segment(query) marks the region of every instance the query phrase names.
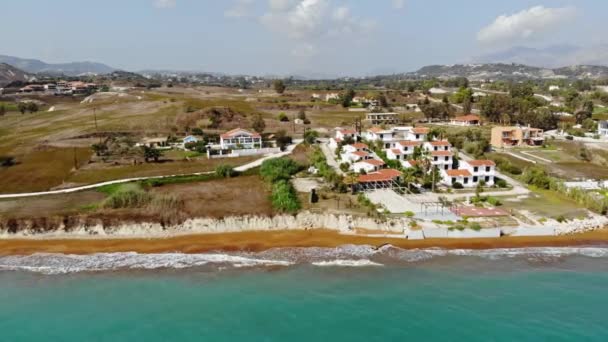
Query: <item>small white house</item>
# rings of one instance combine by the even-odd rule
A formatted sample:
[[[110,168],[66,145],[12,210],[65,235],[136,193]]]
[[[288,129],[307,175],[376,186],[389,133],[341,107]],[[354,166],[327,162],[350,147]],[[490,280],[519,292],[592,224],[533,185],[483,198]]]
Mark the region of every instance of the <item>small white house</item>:
[[[365,144],[361,143],[357,143],[355,144],[347,145],[343,146],[341,155],[340,156],[341,160],[345,162],[356,162],[362,160],[372,159],[374,157],[370,153],[369,147]]]
[[[425,141],[429,132],[429,129],[425,127],[414,127],[407,133],[406,140],[413,141]]]
[[[478,126],[481,124],[481,120],[479,116],[471,114],[467,115],[455,117],[450,120],[450,124],[452,125],[459,126]]]
[[[262,148],[262,139],[260,134],[243,129],[239,128],[231,130],[225,133],[220,136],[220,145],[222,149],[255,149]]]
[[[450,151],[440,150],[442,151],[430,151],[430,157],[431,165],[436,166],[440,170],[447,170],[452,169],[453,159],[453,153]]]
[[[325,95],[325,101],[328,102],[332,100],[339,100],[340,96],[340,94],[336,93],[329,93]]]
[[[446,140],[439,140],[437,141],[425,142],[424,141],[423,146],[426,151],[451,151],[451,144]]]
[[[466,188],[476,187],[481,180],[488,186],[493,186],[495,183],[495,163],[490,160],[472,160],[470,161],[461,161],[460,164],[459,169],[455,170],[442,170],[442,182],[446,185],[450,186],[456,182],[460,183]]]
[[[376,159],[366,159],[368,160],[363,160],[355,163],[351,165],[351,170],[357,173],[361,173],[364,171],[365,173],[369,173],[373,172],[378,171],[383,168],[385,164],[383,161]]]

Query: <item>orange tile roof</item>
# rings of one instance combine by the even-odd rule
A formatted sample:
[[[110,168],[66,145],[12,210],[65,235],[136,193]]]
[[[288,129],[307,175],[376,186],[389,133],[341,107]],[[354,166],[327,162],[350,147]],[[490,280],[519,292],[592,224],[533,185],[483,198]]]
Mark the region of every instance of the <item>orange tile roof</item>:
[[[361,143],[354,143],[356,144],[352,144],[351,146],[357,149],[369,149],[369,146],[367,144]]]
[[[363,161],[364,162],[374,166],[381,166],[385,165],[384,161],[376,159],[370,159]]]
[[[454,154],[450,151],[432,151],[431,154],[433,156],[451,156]]]
[[[379,182],[386,181],[390,181],[396,178],[401,176],[401,172],[393,169],[383,169],[376,172],[374,172],[364,175],[359,176],[358,179],[359,183]]]
[[[401,150],[397,149],[391,149],[391,152],[396,155],[400,155],[404,153]]]
[[[402,146],[420,146],[422,143],[418,141],[411,141],[405,140],[396,142]]]
[[[445,140],[441,140],[439,141],[433,141],[429,143],[433,146],[450,146],[450,145],[449,141]]]
[[[467,162],[467,163],[472,166],[494,166],[497,164],[491,160],[471,160]]]
[[[416,134],[427,134],[429,133],[429,129],[425,127],[414,127],[413,129],[412,127],[412,132]]]
[[[415,160],[411,159],[413,160],[407,160],[407,161],[410,165],[415,166],[419,164],[419,161]]]
[[[225,138],[230,138],[237,134],[237,133],[242,132],[246,134],[246,135],[250,135],[255,138],[259,138],[262,136],[261,135],[257,133],[251,132],[247,130],[239,128],[237,128],[232,130],[231,130],[221,135],[222,138],[227,139]]]
[[[353,152],[352,154],[360,157],[365,157],[369,155],[367,152],[359,151],[355,151],[357,152]]]
[[[349,129],[342,129],[338,131],[340,132],[344,135],[353,135],[357,133],[355,130]]]
[[[377,127],[372,127],[367,130],[369,132],[375,133],[384,132],[385,130],[381,128]]]
[[[458,169],[454,170],[447,170],[445,171],[448,176],[453,177],[468,177],[472,176],[471,174],[468,170],[462,169]]]
[[[470,114],[468,115],[460,116],[456,117],[453,119],[454,121],[465,122],[476,121],[480,121],[480,117],[476,115]]]

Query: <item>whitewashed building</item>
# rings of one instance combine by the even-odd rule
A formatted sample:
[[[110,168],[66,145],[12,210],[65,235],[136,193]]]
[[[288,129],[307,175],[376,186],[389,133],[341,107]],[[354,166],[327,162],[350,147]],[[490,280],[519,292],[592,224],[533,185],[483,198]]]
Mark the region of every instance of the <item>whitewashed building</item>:
[[[220,135],[220,145],[222,149],[258,149],[262,148],[262,138],[260,134],[243,129],[237,128]]]

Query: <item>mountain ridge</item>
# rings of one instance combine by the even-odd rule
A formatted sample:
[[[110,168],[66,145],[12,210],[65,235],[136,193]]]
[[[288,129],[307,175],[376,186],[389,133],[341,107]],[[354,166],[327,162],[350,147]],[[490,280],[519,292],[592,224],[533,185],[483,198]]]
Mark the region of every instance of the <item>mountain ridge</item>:
[[[86,74],[105,74],[113,72],[117,69],[102,63],[86,61],[80,62],[56,63],[47,63],[37,59],[30,59],[4,55],[0,55],[0,63],[5,63],[29,73],[46,74],[56,74],[70,76],[76,76]]]

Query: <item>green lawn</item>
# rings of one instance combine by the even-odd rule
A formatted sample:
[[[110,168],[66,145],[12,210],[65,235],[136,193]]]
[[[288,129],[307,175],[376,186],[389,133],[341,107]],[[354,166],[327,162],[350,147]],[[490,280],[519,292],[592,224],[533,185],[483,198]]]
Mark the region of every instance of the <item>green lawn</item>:
[[[586,216],[587,212],[585,208],[584,208],[574,201],[553,191],[536,189],[531,188],[533,194],[528,198],[516,201],[503,200],[503,208],[506,209],[523,210],[531,212],[541,217],[555,218],[561,215],[570,219]]]

